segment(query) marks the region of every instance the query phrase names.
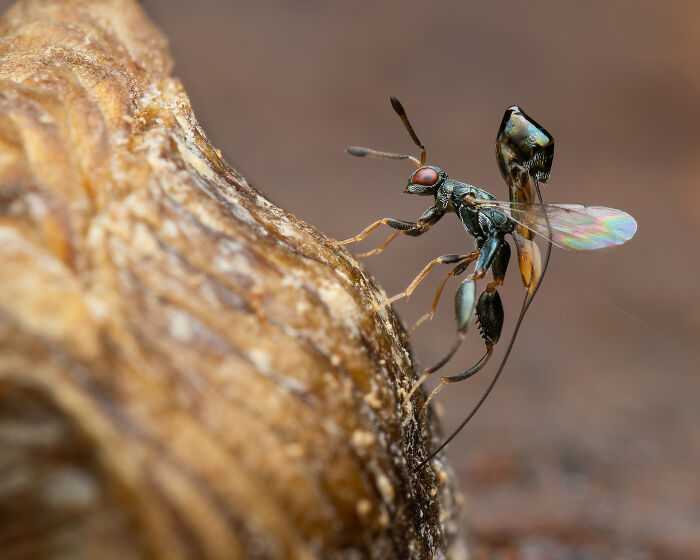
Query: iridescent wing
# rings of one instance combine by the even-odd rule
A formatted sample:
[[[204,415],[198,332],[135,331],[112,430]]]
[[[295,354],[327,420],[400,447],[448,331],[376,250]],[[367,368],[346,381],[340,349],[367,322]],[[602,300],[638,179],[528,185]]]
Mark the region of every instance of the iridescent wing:
[[[480,200],[475,203],[480,206],[498,207],[506,213],[519,225],[549,240],[555,245],[563,249],[578,251],[594,250],[622,244],[633,238],[637,228],[636,220],[626,212],[612,208],[574,204],[544,204],[544,211],[540,204],[522,204],[507,202]],[[548,232],[547,217],[551,228],[551,238]]]

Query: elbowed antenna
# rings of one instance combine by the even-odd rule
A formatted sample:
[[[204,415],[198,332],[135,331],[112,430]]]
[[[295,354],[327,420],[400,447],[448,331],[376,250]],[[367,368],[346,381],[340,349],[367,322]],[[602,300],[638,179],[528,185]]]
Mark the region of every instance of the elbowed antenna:
[[[407,159],[413,162],[416,166],[420,167],[421,163],[414,156],[384,152],[362,147],[350,147],[345,150],[348,154],[359,157],[370,157],[382,159],[391,159],[400,160]]]
[[[412,156],[408,155],[383,152],[368,148],[360,147],[350,147],[345,150],[348,154],[359,157],[369,157],[383,159],[390,159],[401,160],[408,159],[418,167],[422,167],[425,163],[427,154],[426,149],[420,141],[408,119],[405,111],[399,100],[392,96],[390,99],[393,109],[398,115],[412,139],[421,151],[421,155],[420,160]]]
[[[427,154],[425,146],[421,143],[407,117],[405,110],[397,98],[391,96],[390,101],[393,108],[398,115],[414,142],[419,148],[421,151],[420,166],[424,165],[426,161],[426,154]]]

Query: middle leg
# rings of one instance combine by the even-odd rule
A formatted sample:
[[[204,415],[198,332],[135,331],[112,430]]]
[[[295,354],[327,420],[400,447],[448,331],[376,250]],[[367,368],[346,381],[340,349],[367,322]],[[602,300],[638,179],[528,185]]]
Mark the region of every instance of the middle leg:
[[[499,246],[495,249],[491,260],[485,262],[492,270],[494,281],[489,282],[477,301],[475,309],[481,335],[486,345],[486,353],[475,365],[458,375],[441,377],[441,383],[430,395],[424,405],[424,409],[430,402],[447,384],[464,380],[474,375],[484,367],[492,355],[494,345],[499,341],[504,319],[504,314],[501,299],[495,288],[502,285],[510,258],[510,247],[507,242],[502,240]],[[463,306],[470,314],[474,308],[473,303],[473,291],[470,295],[471,299],[467,299],[465,304],[460,300],[465,298],[458,292],[456,298],[456,307],[458,319],[458,337],[456,347],[460,344],[466,332],[467,324],[460,322],[460,310]],[[455,351],[453,347],[439,363],[440,368],[451,358]],[[478,267],[472,277],[480,273],[483,275],[482,268]],[[464,285],[471,277],[464,280]]]
[[[467,258],[461,263],[450,271],[442,281],[438,288],[429,311],[419,318],[417,322],[412,326],[408,333],[409,336],[424,322],[434,316],[439,301],[447,281],[452,277],[462,274],[466,269],[479,255],[479,250],[466,255]]]
[[[510,257],[510,247],[505,240],[494,238],[497,242],[491,244],[490,254],[485,259],[483,249],[489,245],[489,239],[477,254],[477,269],[460,284],[455,295],[455,312],[457,320],[457,339],[445,356],[427,370],[415,385],[419,386],[430,374],[444,366],[454,355],[464,339],[470,322],[475,312],[479,323],[479,329],[486,345],[486,354],[473,366],[461,374],[441,378],[442,382],[430,395],[423,406],[425,408],[435,396],[448,384],[467,379],[482,369],[493,353],[493,347],[500,337],[503,324],[503,306],[496,288],[503,284]],[[490,267],[493,275],[493,281],[488,283],[475,305],[476,286],[474,280],[482,277]],[[428,316],[433,313],[445,282],[442,282]],[[453,269],[447,279],[454,273],[462,273],[464,262]],[[413,387],[409,396],[413,395],[417,387]]]
[[[476,313],[479,324],[481,334],[486,346],[486,353],[482,357],[475,365],[458,375],[441,377],[441,384],[436,387],[425,402],[423,408],[427,407],[434,397],[448,384],[461,381],[471,377],[480,371],[488,362],[493,352],[493,347],[497,343],[501,333],[504,316],[502,305],[498,292],[494,290],[489,292],[485,290],[481,295],[476,306]],[[459,334],[463,337],[462,333]]]
[[[469,254],[461,255],[451,254],[438,257],[429,262],[404,291],[391,297],[377,305],[372,309],[375,311],[380,308],[389,305],[395,301],[411,295],[416,288],[422,281],[436,264],[449,264],[458,263],[467,260],[467,264],[472,262],[478,255],[478,251]],[[465,263],[462,263],[452,271],[448,277],[451,275]]]
[[[468,326],[474,313],[475,303],[474,304],[476,287],[474,280],[474,275],[472,274],[460,283],[455,298],[455,307],[458,335],[456,340],[448,352],[440,360],[430,367],[426,369],[421,377],[414,385],[404,401],[404,406],[430,374],[438,370],[442,367],[452,358],[459,348],[465,337],[467,332]],[[451,274],[457,271],[462,267],[462,271],[467,267],[461,263],[451,271]],[[436,392],[435,390],[424,406],[424,408]]]

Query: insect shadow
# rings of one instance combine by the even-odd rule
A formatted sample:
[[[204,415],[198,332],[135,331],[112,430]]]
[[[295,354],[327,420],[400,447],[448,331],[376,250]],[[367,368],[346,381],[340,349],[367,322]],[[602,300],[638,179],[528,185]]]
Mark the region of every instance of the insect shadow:
[[[459,284],[455,296],[457,338],[444,356],[426,370],[413,386],[405,400],[405,405],[425,380],[449,362],[460,347],[474,316],[485,344],[485,353],[474,365],[457,375],[445,376],[423,404],[424,409],[446,385],[472,377],[487,364],[500,337],[504,320],[504,312],[498,289],[503,283],[511,255],[510,245],[505,238],[510,234],[515,244],[521,277],[526,291],[521,309],[504,356],[491,382],[471,412],[445,441],[416,467],[420,469],[447,445],[471,419],[489,395],[505,366],[524,316],[540,285],[548,265],[552,245],[575,251],[589,251],[621,244],[632,238],[637,228],[634,218],[623,211],[604,207],[575,204],[547,204],[543,202],[539,184],[549,179],[554,153],[554,139],[547,131],[517,106],[506,108],[495,142],[496,160],[509,191],[509,202],[498,201],[491,193],[470,184],[452,179],[439,167],[426,164],[427,151],[417,136],[402,105],[395,97],[390,97],[391,105],[420,151],[420,158],[361,147],[349,147],[346,152],[354,156],[411,161],[419,168],[410,175],[404,192],[433,197],[434,201],[415,222],[392,218],[381,218],[368,226],[354,237],[330,244],[342,245],[363,240],[380,226],[386,225],[395,230],[377,248],[356,257],[365,257],[380,253],[400,234],[414,237],[424,234],[447,213],[455,213],[467,232],[474,240],[474,249],[468,253],[443,255],[430,261],[404,291],[378,304],[375,310],[411,294],[436,264],[450,264],[454,266],[440,284],[430,308],[410,330],[409,335],[422,323],[433,316],[448,278],[464,274],[473,262],[473,271]],[[492,277],[476,299],[476,282],[484,278],[490,269]],[[534,239],[537,234],[547,241],[544,260]]]

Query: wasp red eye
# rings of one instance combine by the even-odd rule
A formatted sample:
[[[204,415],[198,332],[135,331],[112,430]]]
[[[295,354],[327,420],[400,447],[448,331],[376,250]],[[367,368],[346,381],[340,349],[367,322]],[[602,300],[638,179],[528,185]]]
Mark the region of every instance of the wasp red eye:
[[[416,171],[411,180],[415,184],[427,186],[431,186],[435,184],[438,180],[439,176],[438,172],[434,169],[429,167],[425,167]]]

